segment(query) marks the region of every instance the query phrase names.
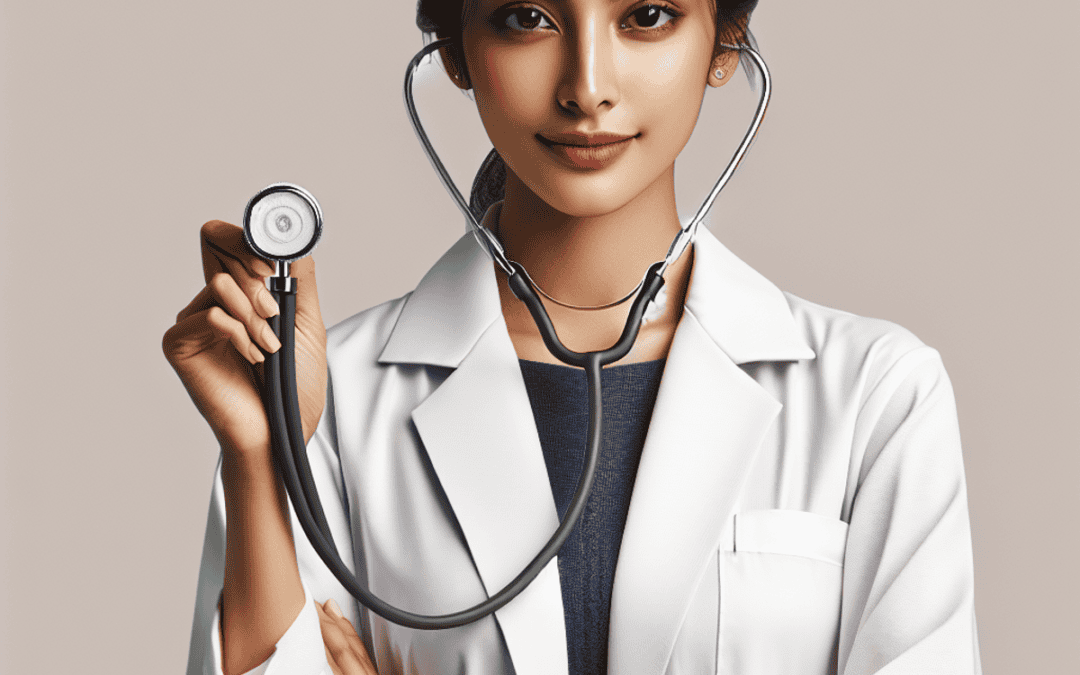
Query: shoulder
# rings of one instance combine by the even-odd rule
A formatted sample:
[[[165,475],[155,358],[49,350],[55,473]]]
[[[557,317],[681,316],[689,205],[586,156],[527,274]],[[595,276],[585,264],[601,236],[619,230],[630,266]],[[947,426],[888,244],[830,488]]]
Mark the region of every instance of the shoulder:
[[[856,380],[867,390],[887,378],[892,380],[899,373],[909,374],[916,370],[932,377],[934,372],[945,373],[939,353],[908,329],[892,321],[864,316],[814,303],[787,292],[783,292],[801,336],[817,357],[808,363],[814,369],[832,376]]]
[[[892,436],[905,421],[912,422],[930,409],[956,423],[954,391],[940,353],[908,329],[892,321],[864,316],[814,303],[785,292],[796,326],[816,357],[798,362],[790,375],[798,379],[789,381],[803,395],[800,399],[812,406],[814,415],[837,422],[854,434],[852,447],[863,447],[870,439]]]
[[[852,489],[862,485],[873,465],[884,466],[880,471],[893,477],[906,466],[937,467],[933,470],[954,475],[962,475],[958,420],[953,387],[939,352],[902,325],[887,320],[862,316],[816,304],[785,292],[796,325],[817,357],[799,362],[800,378],[813,416],[824,424],[834,423],[851,454],[847,463],[852,469]],[[878,462],[887,448],[893,449],[886,464]]]

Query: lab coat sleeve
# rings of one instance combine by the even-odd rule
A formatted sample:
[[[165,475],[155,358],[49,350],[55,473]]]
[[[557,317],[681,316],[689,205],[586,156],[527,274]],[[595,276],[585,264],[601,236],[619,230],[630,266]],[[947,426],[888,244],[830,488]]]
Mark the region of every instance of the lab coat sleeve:
[[[837,670],[844,675],[980,674],[981,670],[973,597],[973,559],[965,478],[953,389],[937,351],[922,345],[902,356],[890,367],[863,403],[857,426],[866,443],[851,507],[845,562]]]
[[[271,656],[246,675],[331,675],[322,638],[320,623],[314,602],[334,598],[352,624],[357,626],[355,602],[314,551],[306,537],[290,501],[290,514],[305,600],[303,609],[278,642]],[[220,602],[222,595],[225,563],[226,529],[224,492],[221,473],[222,465],[220,455],[215,474],[200,568],[187,671],[187,675],[223,675]],[[308,446],[308,455],[319,496],[340,557],[353,572],[352,541],[346,513],[345,500],[334,431],[332,401],[328,390],[328,401],[316,432]]]

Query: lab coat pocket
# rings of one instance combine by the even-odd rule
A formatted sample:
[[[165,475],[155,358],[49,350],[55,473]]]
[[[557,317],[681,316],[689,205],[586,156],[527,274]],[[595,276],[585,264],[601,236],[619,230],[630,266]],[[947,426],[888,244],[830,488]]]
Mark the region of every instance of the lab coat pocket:
[[[722,551],[720,565],[720,622],[718,673],[734,675],[780,675],[791,673],[810,675],[835,673],[847,524],[840,520],[812,513],[794,510],[757,510],[736,514],[734,521],[733,551]]]

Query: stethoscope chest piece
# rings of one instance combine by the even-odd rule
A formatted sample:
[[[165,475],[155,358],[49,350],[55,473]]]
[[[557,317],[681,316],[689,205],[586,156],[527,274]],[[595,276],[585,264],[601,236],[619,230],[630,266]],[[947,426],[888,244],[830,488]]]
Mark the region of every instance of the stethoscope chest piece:
[[[321,208],[313,196],[300,186],[288,183],[276,183],[263,189],[250,200],[244,212],[243,230],[246,243],[261,257],[279,262],[291,262],[310,254],[321,237],[323,221]]]

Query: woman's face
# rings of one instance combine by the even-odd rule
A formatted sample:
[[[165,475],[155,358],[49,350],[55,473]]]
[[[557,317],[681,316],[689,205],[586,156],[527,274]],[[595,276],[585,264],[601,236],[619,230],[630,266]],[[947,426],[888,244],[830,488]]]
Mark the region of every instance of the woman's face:
[[[519,179],[550,206],[569,215],[581,217],[603,215],[623,207],[659,179],[671,178],[675,159],[694,129],[712,63],[715,25],[713,0],[471,0],[464,17],[463,42],[468,73],[482,121],[496,150]]]

